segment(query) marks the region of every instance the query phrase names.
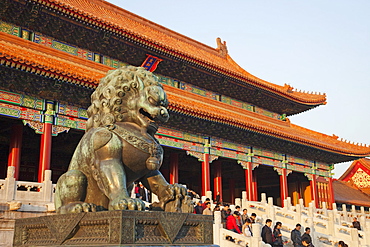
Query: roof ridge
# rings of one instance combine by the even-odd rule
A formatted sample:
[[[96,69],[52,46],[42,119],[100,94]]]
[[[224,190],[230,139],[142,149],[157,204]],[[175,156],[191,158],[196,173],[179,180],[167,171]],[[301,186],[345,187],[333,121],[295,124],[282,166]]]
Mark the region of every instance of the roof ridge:
[[[107,9],[118,14],[121,14],[118,12],[122,12],[128,15],[129,15],[129,17],[135,21],[139,22],[140,24],[147,25],[153,27],[162,29],[166,34],[172,36],[172,37],[180,39],[185,42],[189,43],[190,40],[195,46],[200,46],[207,49],[217,55],[223,57],[218,52],[216,48],[212,47],[194,39],[173,30],[143,17],[136,14],[116,5],[104,0],[89,0],[89,4],[97,4],[99,7],[99,3],[104,5]],[[59,4],[63,4],[63,2],[68,2],[68,0],[48,0]],[[73,0],[73,2],[77,2],[80,0]]]

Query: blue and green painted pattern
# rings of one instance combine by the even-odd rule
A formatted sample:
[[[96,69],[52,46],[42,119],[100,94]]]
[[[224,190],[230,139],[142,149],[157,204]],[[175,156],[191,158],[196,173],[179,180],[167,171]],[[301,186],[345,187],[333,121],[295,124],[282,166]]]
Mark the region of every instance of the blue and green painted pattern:
[[[205,148],[204,147],[202,144],[198,144],[182,140],[172,138],[164,136],[158,135],[156,135],[156,137],[160,143],[161,145],[170,147],[180,149],[187,151],[193,151],[197,152],[204,153]]]
[[[290,155],[287,155],[286,158],[288,162],[304,165],[311,167],[314,165],[314,161],[308,160],[301,158]]]
[[[57,103],[56,108],[56,114],[60,114],[62,115],[69,116],[73,117],[87,120],[88,118],[87,114],[87,110],[82,108],[77,107],[63,104]]]
[[[23,107],[0,102],[0,115],[10,117],[21,119],[30,120],[40,122],[42,122],[43,118],[43,116],[42,111],[40,111]]]
[[[275,159],[280,161],[284,159],[284,155],[280,153],[271,151],[269,150],[264,149],[255,147],[253,147],[253,154],[257,156],[269,158]]]
[[[0,31],[8,34],[14,35],[20,37],[21,33],[21,28],[17,26],[4,22],[0,21]]]
[[[39,110],[43,110],[45,106],[45,101],[41,99],[37,99],[37,98],[20,94],[6,91],[2,90],[0,90],[0,102],[3,102],[11,104]]]
[[[86,130],[86,120],[82,119],[78,119],[76,118],[59,115],[55,117],[55,125],[57,125],[65,127],[74,128],[72,129]]]

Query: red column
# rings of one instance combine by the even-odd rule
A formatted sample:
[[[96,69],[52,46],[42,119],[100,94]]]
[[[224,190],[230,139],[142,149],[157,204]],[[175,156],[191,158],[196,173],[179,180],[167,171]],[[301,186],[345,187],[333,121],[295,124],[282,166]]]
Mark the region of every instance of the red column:
[[[17,181],[19,177],[19,171],[21,155],[22,140],[23,130],[23,125],[14,125],[13,127],[12,125],[12,130],[10,143],[8,161],[8,166],[14,166],[15,168],[15,172],[14,176]]]
[[[213,162],[214,170],[214,190],[213,194],[215,200],[218,193],[219,192],[220,194],[220,199],[221,203],[223,201],[222,190],[222,186],[221,165],[222,165],[221,161],[215,161]]]
[[[208,153],[204,153],[203,155],[202,170],[202,196],[206,196],[206,191],[210,191],[211,190],[210,185],[210,174],[209,159],[209,155]]]
[[[256,201],[258,200],[257,183],[257,177],[255,172],[252,172],[252,194],[253,192],[252,197],[252,201]]]
[[[334,202],[335,204],[335,200],[333,186],[332,182],[333,184],[333,180],[330,176],[328,185],[329,199],[329,207],[327,208],[332,209],[332,206]]]
[[[284,201],[288,196],[288,192],[287,177],[287,173],[286,168],[282,168],[282,174],[280,176],[280,189],[281,203],[284,208]]]
[[[171,153],[170,156],[170,184],[178,183],[178,153]]]
[[[318,208],[319,206],[319,199],[318,195],[317,184],[316,176],[314,173],[312,176],[312,180],[310,181],[311,193],[311,197],[314,202],[315,200],[315,207]]]
[[[247,162],[247,169],[245,169],[245,177],[246,185],[247,199],[250,201],[254,200],[253,199],[253,181],[252,168],[252,164],[251,162]]]
[[[235,181],[234,179],[230,179],[229,182],[229,186],[230,202],[232,204],[234,204],[235,200]]]
[[[38,178],[38,182],[43,182],[44,178],[44,171],[50,169],[51,150],[52,140],[52,124],[50,123],[44,123],[43,130],[43,134],[41,135],[40,156],[39,163]]]

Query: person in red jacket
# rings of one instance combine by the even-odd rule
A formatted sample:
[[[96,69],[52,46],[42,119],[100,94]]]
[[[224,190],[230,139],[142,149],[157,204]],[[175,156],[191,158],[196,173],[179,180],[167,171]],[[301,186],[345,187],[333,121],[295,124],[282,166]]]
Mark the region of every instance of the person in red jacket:
[[[233,231],[237,233],[241,234],[241,232],[238,226],[237,225],[236,220],[240,215],[240,213],[236,211],[231,215],[229,215],[226,219],[226,229]]]

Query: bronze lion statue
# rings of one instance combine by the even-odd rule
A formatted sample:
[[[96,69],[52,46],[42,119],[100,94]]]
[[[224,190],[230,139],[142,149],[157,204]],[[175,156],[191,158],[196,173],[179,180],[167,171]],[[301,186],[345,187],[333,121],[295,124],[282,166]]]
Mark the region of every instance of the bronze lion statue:
[[[173,212],[182,212],[189,213],[193,211],[192,203],[185,187],[177,184],[169,184],[159,171],[163,158],[163,149],[154,136],[158,128],[155,122],[166,122],[170,118],[167,109],[168,104],[167,97],[161,85],[155,80],[155,76],[143,68],[130,66],[126,66],[119,69],[109,71],[91,96],[91,106],[87,109],[88,117],[86,132],[80,141],[71,160],[68,171],[60,177],[56,185],[55,200],[55,206],[57,213],[92,212],[102,210],[144,210],[144,204],[142,200],[137,198],[130,198],[130,193],[133,187],[134,182],[140,180],[145,187],[158,196],[159,202],[151,204],[152,210],[161,210]]]

